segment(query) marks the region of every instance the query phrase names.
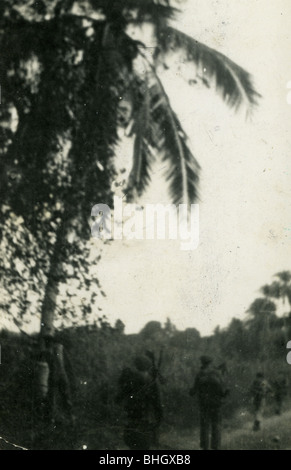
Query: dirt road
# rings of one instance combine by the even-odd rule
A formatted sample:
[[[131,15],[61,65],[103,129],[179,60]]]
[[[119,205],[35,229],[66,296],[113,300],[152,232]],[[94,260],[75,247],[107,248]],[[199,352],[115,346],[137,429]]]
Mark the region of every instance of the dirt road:
[[[279,416],[275,415],[270,417],[265,418],[262,422],[261,430],[254,432],[252,429],[252,421],[246,421],[242,427],[233,429],[226,425],[223,427],[222,436],[222,450],[291,450],[291,409]],[[191,435],[184,433],[179,434],[175,433],[162,436],[162,445],[164,444],[165,448],[169,448],[179,450],[199,450],[199,432],[197,428]]]
[[[265,418],[262,422],[261,430],[254,432],[252,429],[252,423],[248,417],[244,423],[240,423],[240,426],[234,426],[234,423],[223,423],[222,440],[222,450],[291,450],[291,410],[287,410],[280,416],[275,415]],[[174,430],[161,435],[161,444],[158,450],[199,450],[199,429],[197,428],[192,432],[188,431],[180,432]],[[19,443],[0,435],[0,450],[22,450],[18,447]],[[83,438],[89,449],[99,449],[97,442],[84,432]],[[122,441],[112,448],[122,450],[127,450]],[[83,446],[77,446],[79,450]],[[105,450],[111,450],[110,447]]]

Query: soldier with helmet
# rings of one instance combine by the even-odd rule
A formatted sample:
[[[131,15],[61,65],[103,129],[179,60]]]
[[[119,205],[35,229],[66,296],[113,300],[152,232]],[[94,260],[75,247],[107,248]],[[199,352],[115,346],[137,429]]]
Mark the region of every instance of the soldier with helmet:
[[[141,354],[134,358],[134,367],[128,368],[124,368],[119,379],[117,401],[123,404],[127,416],[127,420],[124,432],[124,440],[129,449],[134,450],[149,450],[156,442],[157,427],[159,427],[161,416],[159,412],[160,407],[159,396],[152,371],[152,361],[145,355]]]
[[[193,387],[190,390],[190,395],[192,396],[196,395],[198,400],[200,428],[200,445],[201,449],[206,450],[210,448],[217,451],[221,445],[221,409],[224,399],[228,392],[225,387],[223,375],[219,369],[213,367],[213,361],[211,357],[204,355],[200,357],[201,367],[195,379]]]

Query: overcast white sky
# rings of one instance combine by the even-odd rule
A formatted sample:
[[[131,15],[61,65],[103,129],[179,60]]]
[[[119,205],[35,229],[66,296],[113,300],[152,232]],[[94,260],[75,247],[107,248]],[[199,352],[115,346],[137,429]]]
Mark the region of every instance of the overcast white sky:
[[[264,96],[251,121],[246,122],[242,116],[235,116],[210,90],[190,90],[177,74],[165,73],[164,80],[174,108],[178,113],[202,168],[200,191],[200,245],[194,252],[182,252],[177,242],[157,241],[116,241],[105,247],[101,263],[97,267],[98,276],[107,294],[102,309],[111,322],[119,318],[125,322],[127,333],[138,332],[148,321],[157,320],[163,323],[168,316],[179,329],[195,326],[203,335],[211,333],[217,325],[226,326],[233,316],[244,319],[250,303],[259,295],[259,288],[266,283],[270,283],[275,272],[291,269],[291,179],[290,140],[291,105],[287,105],[287,84],[291,79],[291,4],[289,0],[203,0],[190,0],[184,4],[178,27],[202,42],[222,52],[252,73],[258,90]],[[166,197],[161,171],[157,171],[153,178],[153,183],[143,202],[170,202]]]

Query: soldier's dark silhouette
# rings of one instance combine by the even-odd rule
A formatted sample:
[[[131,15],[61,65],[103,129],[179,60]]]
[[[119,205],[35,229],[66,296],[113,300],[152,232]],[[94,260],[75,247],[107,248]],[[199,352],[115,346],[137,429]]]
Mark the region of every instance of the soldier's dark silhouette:
[[[161,418],[160,413],[160,400],[156,384],[151,371],[152,365],[151,361],[146,357],[142,355],[136,357],[134,361],[134,368],[125,368],[122,373],[119,379],[117,401],[123,404],[127,419],[126,425],[124,431],[124,443],[132,450],[149,450],[155,443],[157,426]]]
[[[254,417],[253,428],[254,431],[259,431],[261,427],[261,423],[265,405],[266,399],[268,393],[273,393],[271,387],[268,381],[266,380],[263,372],[257,372],[256,376],[251,386],[250,392],[252,399],[252,405]]]
[[[163,416],[163,410],[161,396],[160,388],[159,384],[165,384],[166,382],[165,378],[161,374],[160,370],[162,362],[163,350],[160,351],[160,356],[157,362],[155,355],[152,351],[147,350],[145,354],[151,360],[152,364],[150,371],[152,379],[150,387],[151,391],[152,403],[154,415],[153,426],[153,431],[152,444],[157,447],[159,446],[160,442],[160,427],[162,422]]]
[[[212,359],[208,356],[200,356],[201,365],[200,370],[196,376],[193,387],[190,390],[190,396],[197,396],[199,409],[200,433],[200,445],[201,449],[206,450],[210,449],[217,450],[221,447],[221,411],[223,400],[228,392],[225,387],[222,371],[212,366]]]

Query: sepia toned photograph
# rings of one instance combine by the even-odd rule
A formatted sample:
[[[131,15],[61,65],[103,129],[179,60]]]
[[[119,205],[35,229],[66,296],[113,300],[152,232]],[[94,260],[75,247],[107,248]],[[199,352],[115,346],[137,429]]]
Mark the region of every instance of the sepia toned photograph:
[[[291,450],[291,2],[285,0],[0,0],[0,450],[92,450],[101,452],[98,464],[135,465],[135,451],[146,452],[143,463],[152,465],[151,452],[163,451],[158,464],[190,464],[193,450]]]

